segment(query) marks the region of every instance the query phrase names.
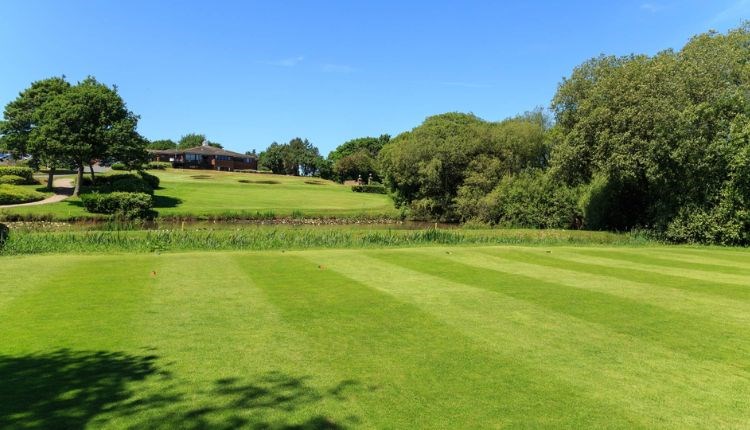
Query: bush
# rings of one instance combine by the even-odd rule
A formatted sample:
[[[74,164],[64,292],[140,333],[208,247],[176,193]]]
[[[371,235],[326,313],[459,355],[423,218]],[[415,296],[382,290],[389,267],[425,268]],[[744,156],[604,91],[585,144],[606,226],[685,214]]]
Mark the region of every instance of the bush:
[[[145,193],[121,192],[114,192],[107,194],[94,193],[81,195],[81,200],[86,210],[92,213],[110,214],[120,218],[132,219],[141,218],[150,218],[154,215],[152,210],[153,204],[153,200],[151,195]]]
[[[99,187],[99,191],[104,193],[121,192],[140,193],[153,194],[153,188],[145,181],[136,175],[132,175],[132,177],[126,177],[110,182]]]
[[[92,182],[90,177],[84,177],[82,185],[93,187],[98,191],[106,193],[119,191],[126,192],[140,192],[149,194],[153,194],[155,188],[158,188],[159,182],[159,177],[143,172],[136,173],[121,173],[97,176],[95,182]]]
[[[386,189],[384,185],[380,184],[364,184],[362,185],[356,185],[352,186],[352,191],[356,192],[369,193],[382,194],[386,194]]]
[[[153,189],[158,189],[160,184],[160,180],[159,177],[148,173],[144,171],[140,171],[139,176]]]
[[[27,184],[29,185],[37,183],[33,176],[33,170],[28,167],[9,166],[5,167],[0,167],[0,177],[11,176],[15,176],[23,178],[24,181],[23,184]]]
[[[164,170],[164,169],[172,167],[172,164],[169,162],[150,162],[145,165],[145,169],[152,170]]]
[[[111,169],[114,170],[121,171],[128,170],[126,165],[124,163],[116,162],[111,165]]]
[[[507,175],[486,195],[479,195],[459,189],[459,197],[456,201],[457,211],[467,220],[509,227],[552,228],[580,228],[582,216],[578,208],[579,190],[559,183],[540,170],[533,170],[514,175]]]
[[[26,179],[22,177],[14,175],[3,175],[5,176],[0,176],[0,184],[21,185],[25,184],[26,183]]]
[[[3,184],[0,187],[0,205],[18,204],[42,200],[45,198],[45,195],[39,192],[13,185]]]

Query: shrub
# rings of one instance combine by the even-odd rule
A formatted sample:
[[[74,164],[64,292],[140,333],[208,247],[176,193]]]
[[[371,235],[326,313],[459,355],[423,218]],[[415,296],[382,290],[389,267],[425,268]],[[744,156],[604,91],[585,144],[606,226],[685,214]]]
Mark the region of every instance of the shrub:
[[[103,185],[99,188],[99,191],[104,193],[121,192],[140,193],[153,194],[153,188],[145,181],[136,175],[132,175],[132,177],[125,177],[108,183]]]
[[[552,228],[580,228],[582,217],[577,205],[579,189],[571,188],[557,182],[540,170],[533,170],[514,175],[507,175],[485,196],[470,194],[461,189],[457,201],[457,211],[469,220],[511,227]]]
[[[386,189],[384,185],[380,184],[365,184],[361,185],[356,185],[352,186],[352,191],[357,192],[367,193],[386,194]]]
[[[121,171],[128,170],[126,165],[124,163],[116,162],[111,165],[111,169],[114,170]]]
[[[158,188],[159,182],[159,177],[143,172],[136,173],[121,173],[106,175],[101,175],[96,177],[95,183],[92,182],[90,177],[84,177],[82,185],[93,187],[98,191],[106,193],[119,191],[126,192],[141,192],[149,194],[153,194],[155,188]]]
[[[148,173],[144,171],[141,171],[137,174],[153,189],[158,189],[160,184],[160,180],[159,177]]]
[[[0,167],[0,177],[11,176],[15,176],[23,178],[25,184],[35,184],[37,183],[33,176],[33,171],[30,167],[7,166],[5,167]]]
[[[0,176],[0,184],[21,185],[25,184],[26,183],[26,179],[22,177],[14,175],[3,175],[5,176]]]
[[[168,162],[160,162],[156,161],[158,162],[150,162],[145,165],[145,169],[152,170],[163,170],[172,166],[172,164]]]
[[[44,199],[45,195],[39,192],[13,185],[3,184],[0,187],[0,205],[18,204],[36,201]]]
[[[81,195],[81,200],[85,208],[88,212],[114,215],[119,218],[133,219],[140,218],[149,218],[153,216],[152,205],[153,207],[153,200],[151,195],[145,193],[129,192],[114,192],[107,194],[94,193]]]

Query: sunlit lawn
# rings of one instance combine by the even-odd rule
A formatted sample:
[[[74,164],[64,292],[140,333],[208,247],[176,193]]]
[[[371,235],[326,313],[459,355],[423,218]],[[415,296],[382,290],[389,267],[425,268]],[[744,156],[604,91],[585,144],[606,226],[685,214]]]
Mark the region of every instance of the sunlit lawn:
[[[390,198],[384,195],[351,192],[351,187],[316,178],[294,177],[274,175],[221,172],[205,170],[180,170],[172,169],[167,171],[149,171],[161,177],[161,188],[155,192],[155,208],[161,216],[190,216],[197,217],[214,215],[272,213],[279,216],[288,216],[296,212],[306,216],[395,215],[396,211]],[[0,216],[11,214],[50,214],[59,218],[84,217],[93,215],[85,212],[79,199],[73,198],[65,201],[48,205],[0,210]]]
[[[750,252],[697,248],[471,247],[396,249],[35,256],[0,258],[5,277],[0,285],[0,427],[7,428],[438,428],[745,428],[750,421]]]

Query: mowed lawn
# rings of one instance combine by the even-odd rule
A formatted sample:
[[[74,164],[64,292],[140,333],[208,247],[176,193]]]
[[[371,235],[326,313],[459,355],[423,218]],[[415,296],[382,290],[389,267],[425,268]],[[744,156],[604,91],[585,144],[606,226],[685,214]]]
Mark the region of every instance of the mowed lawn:
[[[5,275],[0,286],[0,428],[259,428],[288,429],[389,428],[712,428],[747,428],[750,422],[750,253],[740,250],[667,247],[621,248],[549,247],[429,247],[402,249],[341,250],[110,255],[54,255],[0,258]]]
[[[390,215],[397,214],[391,199],[385,195],[352,192],[351,187],[318,178],[260,174],[236,173],[188,169],[170,169],[165,171],[148,171],[160,177],[160,188],[155,193],[155,208],[161,216],[207,216],[267,213],[279,216],[288,216],[298,211],[307,216]],[[0,209],[0,215],[21,214],[51,214],[59,218],[78,217],[92,215],[85,211],[79,199],[73,198],[59,203],[10,209]]]

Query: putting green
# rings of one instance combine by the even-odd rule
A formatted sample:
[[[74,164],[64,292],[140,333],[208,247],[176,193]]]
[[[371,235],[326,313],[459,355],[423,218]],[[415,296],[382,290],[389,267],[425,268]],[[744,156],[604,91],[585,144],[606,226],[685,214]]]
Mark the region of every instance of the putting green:
[[[0,257],[5,276],[0,286],[0,421],[7,428],[237,428],[489,428],[512,427],[577,428],[744,428],[750,420],[750,256],[744,250],[666,247],[625,248],[547,247],[426,247],[403,249],[84,255]]]

